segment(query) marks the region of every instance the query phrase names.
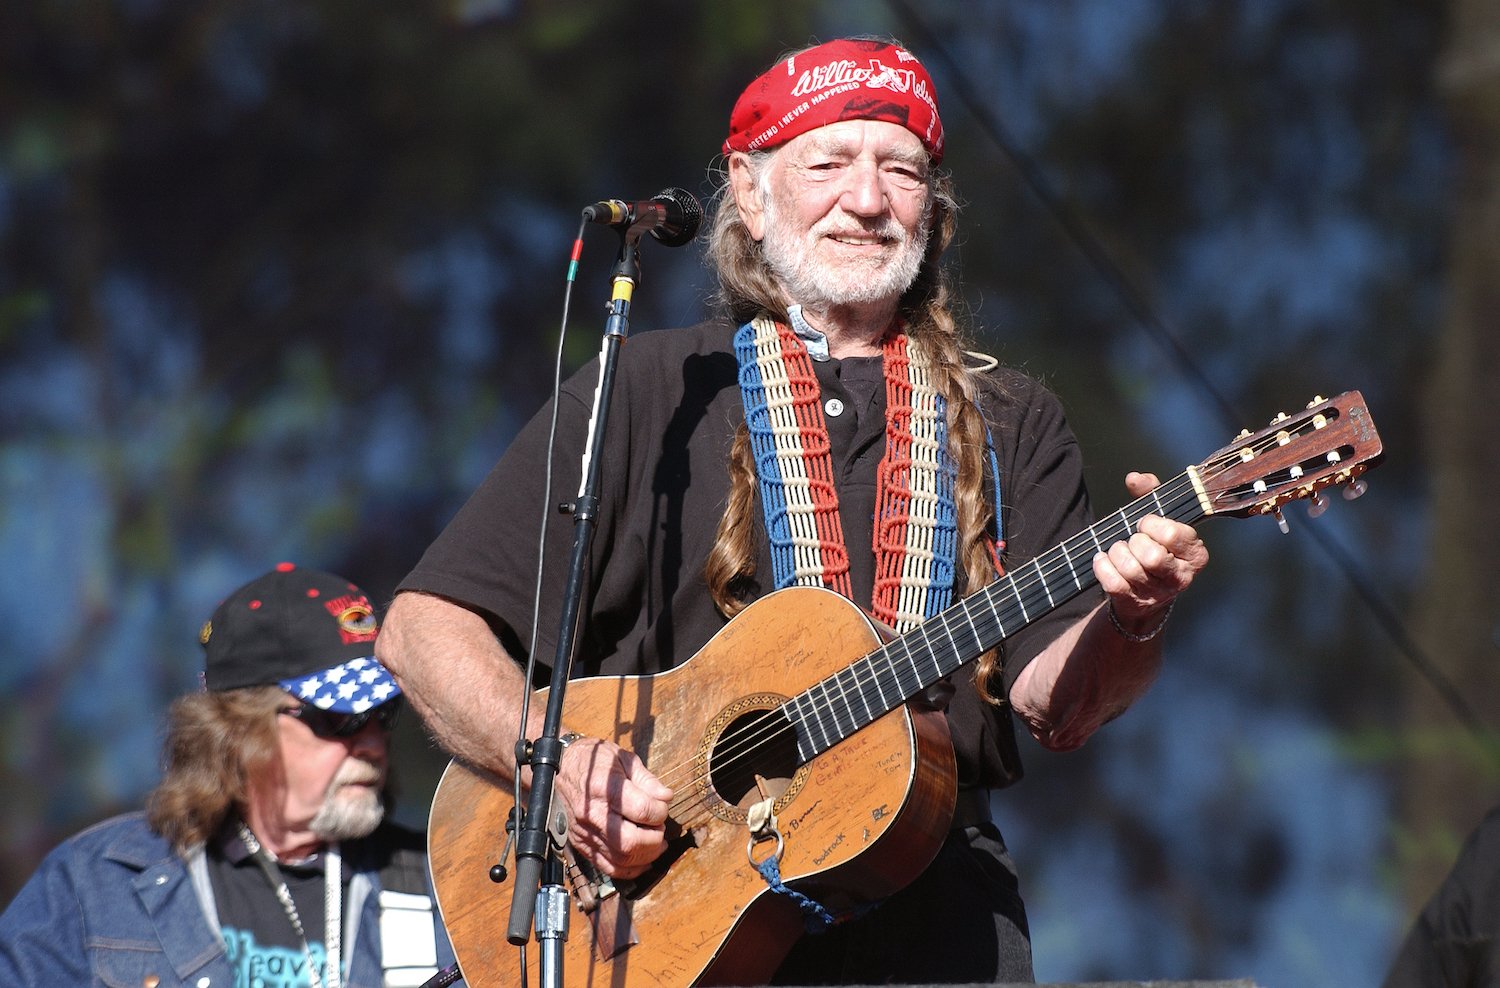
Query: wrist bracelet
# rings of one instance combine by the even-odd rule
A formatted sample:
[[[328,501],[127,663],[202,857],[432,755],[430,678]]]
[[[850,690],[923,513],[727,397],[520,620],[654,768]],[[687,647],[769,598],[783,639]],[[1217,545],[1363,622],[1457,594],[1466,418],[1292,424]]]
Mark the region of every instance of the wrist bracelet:
[[[1151,641],[1158,637],[1164,628],[1175,604],[1175,597],[1163,610],[1160,620],[1154,628],[1147,633],[1141,634],[1131,632],[1123,627],[1118,617],[1112,602],[1107,605],[1108,618],[1117,633],[1126,640],[1133,643],[1142,643]]]

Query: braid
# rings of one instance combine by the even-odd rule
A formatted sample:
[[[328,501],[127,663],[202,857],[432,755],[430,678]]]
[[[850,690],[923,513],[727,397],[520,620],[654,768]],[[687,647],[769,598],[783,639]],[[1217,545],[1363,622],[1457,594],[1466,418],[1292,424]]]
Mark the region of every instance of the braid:
[[[712,597],[721,612],[731,618],[746,606],[745,593],[749,580],[754,576],[753,515],[756,504],[756,477],[748,427],[742,422],[736,430],[728,462],[731,486],[724,514],[718,527],[716,540],[706,563],[704,576]]]
[[[965,595],[976,592],[995,579],[994,562],[986,539],[993,519],[993,508],[985,494],[986,428],[977,400],[978,373],[965,365],[963,335],[950,302],[950,278],[938,261],[956,233],[958,206],[947,174],[937,176],[933,185],[933,216],[927,256],[915,282],[903,297],[902,308],[908,332],[930,355],[934,385],[943,394],[948,412],[949,449],[957,468],[954,493],[959,542],[955,566],[961,575],[960,592]],[[1000,705],[1006,701],[991,688],[1000,667],[998,649],[982,654],[974,671],[976,686],[983,700]]]
[[[764,312],[783,322],[787,319],[786,304],[762,254],[761,244],[751,236],[742,219],[729,186],[727,171],[722,174],[716,207],[707,240],[706,261],[718,274],[720,286],[715,300],[737,326]],[[746,606],[745,593],[755,570],[753,513],[757,503],[757,480],[747,425],[739,424],[729,456],[730,494],[703,574],[712,598],[722,613],[731,618]],[[769,158],[769,151],[750,155],[757,169]]]

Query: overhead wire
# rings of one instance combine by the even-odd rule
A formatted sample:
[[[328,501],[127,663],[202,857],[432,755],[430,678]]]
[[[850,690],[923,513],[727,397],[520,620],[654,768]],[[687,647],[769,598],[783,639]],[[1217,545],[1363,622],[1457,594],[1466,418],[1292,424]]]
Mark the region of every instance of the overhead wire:
[[[1182,374],[1217,411],[1231,430],[1246,420],[1207,375],[1142,291],[1138,289],[1084,220],[1055,189],[1036,160],[1021,147],[998,118],[991,101],[982,100],[975,85],[938,36],[906,0],[886,0],[905,32],[925,55],[930,54],[944,69],[948,91],[956,95],[983,132],[993,141],[1021,179],[1145,333],[1169,357]],[[1316,526],[1303,526],[1366,607],[1397,650],[1437,694],[1459,722],[1500,759],[1500,749],[1493,746],[1493,736],[1451,680],[1426,653],[1397,612],[1345,548]]]

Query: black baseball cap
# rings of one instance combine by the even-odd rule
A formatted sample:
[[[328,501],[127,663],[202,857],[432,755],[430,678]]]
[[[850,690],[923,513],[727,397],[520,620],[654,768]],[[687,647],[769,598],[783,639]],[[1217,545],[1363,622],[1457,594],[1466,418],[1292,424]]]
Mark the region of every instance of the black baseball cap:
[[[356,585],[341,576],[284,562],[230,594],[203,626],[199,638],[205,650],[204,685],[211,692],[252,686],[277,685],[297,698],[327,711],[360,714],[402,694],[389,671],[375,659],[373,650],[379,621],[367,595]]]

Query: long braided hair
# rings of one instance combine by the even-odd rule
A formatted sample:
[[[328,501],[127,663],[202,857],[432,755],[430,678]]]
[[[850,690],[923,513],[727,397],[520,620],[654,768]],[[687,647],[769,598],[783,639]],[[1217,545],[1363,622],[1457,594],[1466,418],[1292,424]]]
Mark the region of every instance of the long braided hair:
[[[934,169],[928,178],[929,232],[926,253],[916,278],[900,299],[898,310],[909,334],[930,357],[935,385],[946,400],[950,452],[957,467],[955,501],[958,529],[957,567],[963,593],[972,593],[995,579],[994,559],[987,537],[994,512],[983,491],[987,456],[986,429],[976,401],[979,373],[965,365],[962,332],[951,308],[949,277],[938,261],[955,236],[958,207],[949,175]],[[716,301],[737,326],[764,312],[782,323],[788,319],[785,298],[762,254],[762,244],[751,236],[737,208],[726,173],[722,178],[707,244],[707,260],[720,278]],[[731,493],[703,574],[716,605],[729,617],[744,609],[747,583],[754,574],[757,483],[747,426],[739,425],[730,455]],[[979,694],[992,704],[1006,702],[990,688],[999,670],[999,655],[994,650],[981,656],[974,674]],[[752,169],[759,178],[774,150],[750,153]]]

